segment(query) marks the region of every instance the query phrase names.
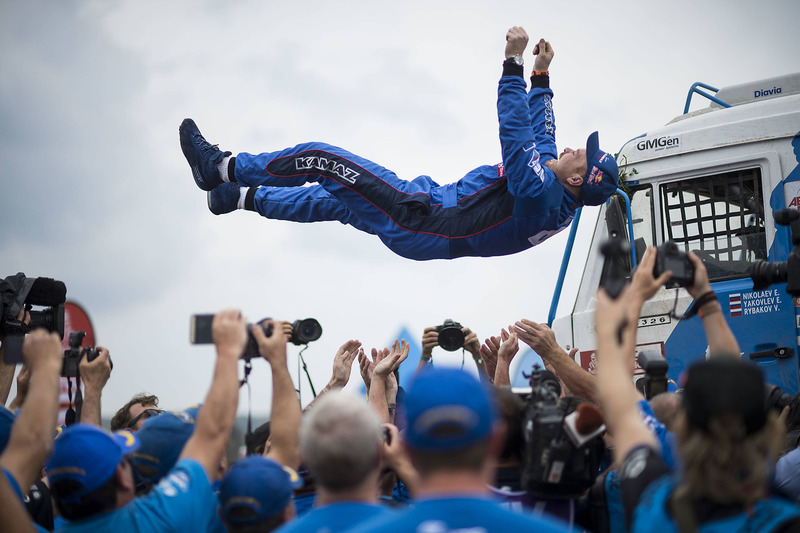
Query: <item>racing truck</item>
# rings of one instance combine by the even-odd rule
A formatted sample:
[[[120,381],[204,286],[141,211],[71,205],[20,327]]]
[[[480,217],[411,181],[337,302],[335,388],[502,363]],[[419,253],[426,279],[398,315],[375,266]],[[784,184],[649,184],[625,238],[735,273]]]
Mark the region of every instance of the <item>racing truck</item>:
[[[620,170],[619,193],[600,208],[574,304],[569,316],[555,317],[580,215],[573,221],[548,319],[562,348],[579,347],[575,361],[592,373],[596,365],[593,320],[597,289],[612,270],[604,267],[601,245],[611,237],[625,240],[630,247],[619,267],[628,278],[648,246],[658,246],[670,240],[682,252],[694,251],[703,261],[724,314],[739,343],[743,357],[762,368],[766,380],[792,396],[800,392],[800,300],[795,300],[800,288],[800,211],[785,208],[800,208],[800,73],[717,89],[701,82],[690,87],[683,113],[665,125],[625,142],[616,157]],[[644,305],[637,331],[637,353],[659,351],[668,365],[668,379],[675,384],[688,365],[707,356],[707,344],[700,318],[681,319],[693,301],[684,288],[663,288]],[[690,111],[693,96],[708,102],[707,106]],[[637,365],[634,381],[644,376],[644,370]],[[762,265],[754,284],[753,265]],[[797,228],[794,242],[792,226]]]

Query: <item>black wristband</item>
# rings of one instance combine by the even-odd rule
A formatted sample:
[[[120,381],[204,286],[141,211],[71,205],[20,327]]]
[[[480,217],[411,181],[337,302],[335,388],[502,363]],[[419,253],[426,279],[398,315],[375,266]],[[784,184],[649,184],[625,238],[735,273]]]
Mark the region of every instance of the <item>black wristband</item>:
[[[524,67],[521,65],[519,65],[510,59],[506,59],[503,63],[503,76],[517,76],[523,79],[524,75]]]
[[[708,291],[696,299],[693,303],[691,309],[681,318],[691,318],[697,314],[702,306],[713,301],[718,301],[717,297],[714,291]]]
[[[531,88],[545,88],[545,89],[549,88],[549,74],[540,74],[538,75],[533,75],[530,77],[531,83]]]

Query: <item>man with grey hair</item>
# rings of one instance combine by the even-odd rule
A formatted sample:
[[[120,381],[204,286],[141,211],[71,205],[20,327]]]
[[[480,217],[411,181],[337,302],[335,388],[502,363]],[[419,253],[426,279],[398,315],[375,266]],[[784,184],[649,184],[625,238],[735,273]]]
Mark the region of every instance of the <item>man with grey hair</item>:
[[[300,449],[303,460],[316,482],[317,494],[315,506],[310,512],[280,529],[281,533],[311,532],[324,531],[331,533],[343,531],[372,518],[394,512],[377,504],[377,489],[380,472],[382,436],[381,421],[371,407],[358,396],[344,391],[331,391],[319,400],[312,411],[304,418],[300,431]]]
[[[535,531],[539,533],[557,533],[571,531],[567,524],[548,517],[518,514],[501,506],[492,500],[488,485],[493,479],[497,463],[505,438],[505,428],[499,418],[489,390],[470,374],[455,368],[429,368],[420,372],[412,383],[406,397],[406,429],[402,436],[403,443],[420,475],[416,504],[390,518],[379,517],[352,529],[349,533],[462,532],[499,533],[521,531]]]

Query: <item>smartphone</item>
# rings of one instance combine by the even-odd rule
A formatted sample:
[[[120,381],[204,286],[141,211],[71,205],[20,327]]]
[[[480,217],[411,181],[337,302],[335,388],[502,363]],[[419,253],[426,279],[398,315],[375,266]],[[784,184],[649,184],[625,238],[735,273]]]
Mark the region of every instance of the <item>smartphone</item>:
[[[215,314],[197,314],[190,317],[190,343],[195,344],[213,344],[212,331],[212,322]]]

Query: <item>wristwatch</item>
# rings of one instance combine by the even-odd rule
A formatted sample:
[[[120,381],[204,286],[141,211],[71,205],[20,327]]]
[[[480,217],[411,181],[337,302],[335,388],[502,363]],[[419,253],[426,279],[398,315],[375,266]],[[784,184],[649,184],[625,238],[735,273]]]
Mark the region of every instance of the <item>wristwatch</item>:
[[[506,61],[515,63],[516,65],[523,66],[524,64],[524,60],[522,55],[520,54],[516,54],[506,59]]]

